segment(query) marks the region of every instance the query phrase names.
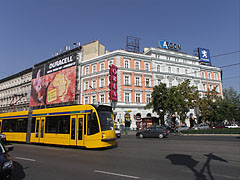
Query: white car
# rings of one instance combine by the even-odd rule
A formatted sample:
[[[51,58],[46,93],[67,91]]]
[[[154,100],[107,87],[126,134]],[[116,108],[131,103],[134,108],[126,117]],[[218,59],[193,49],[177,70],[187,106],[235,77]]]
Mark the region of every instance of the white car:
[[[200,124],[198,125],[193,127],[194,130],[207,129],[209,129],[209,125],[207,124]]]
[[[177,128],[179,132],[180,131],[188,130],[190,128],[187,126],[180,126]]]
[[[120,138],[121,137],[121,133],[119,128],[115,127],[115,133],[117,138]]]
[[[233,124],[225,127],[229,128],[238,128],[240,127],[236,124]]]

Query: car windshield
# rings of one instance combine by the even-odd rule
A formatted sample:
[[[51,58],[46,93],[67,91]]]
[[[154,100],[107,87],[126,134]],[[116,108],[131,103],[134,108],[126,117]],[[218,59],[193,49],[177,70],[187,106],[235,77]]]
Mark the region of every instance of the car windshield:
[[[109,130],[113,130],[114,128],[113,122],[112,113],[107,111],[99,111],[98,113],[101,125],[101,129],[102,131]]]
[[[0,153],[5,153],[5,150],[2,144],[0,142]]]

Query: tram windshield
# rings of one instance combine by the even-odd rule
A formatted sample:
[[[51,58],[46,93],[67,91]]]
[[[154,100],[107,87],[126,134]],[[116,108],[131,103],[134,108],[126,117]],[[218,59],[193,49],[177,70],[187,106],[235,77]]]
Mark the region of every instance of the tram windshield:
[[[107,111],[102,111],[98,112],[99,117],[101,126],[101,130],[104,131],[108,130],[112,130],[114,129],[113,122],[112,113]]]

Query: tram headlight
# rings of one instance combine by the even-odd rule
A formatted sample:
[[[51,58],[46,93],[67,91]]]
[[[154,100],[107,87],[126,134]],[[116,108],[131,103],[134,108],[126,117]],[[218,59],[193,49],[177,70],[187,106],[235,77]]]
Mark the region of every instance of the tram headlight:
[[[104,132],[103,134],[102,132],[102,138],[106,137],[105,136]]]

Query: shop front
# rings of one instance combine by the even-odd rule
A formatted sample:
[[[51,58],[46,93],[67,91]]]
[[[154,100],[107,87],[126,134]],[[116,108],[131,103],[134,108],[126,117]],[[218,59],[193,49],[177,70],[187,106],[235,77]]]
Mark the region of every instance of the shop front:
[[[153,125],[159,125],[159,118],[153,117],[144,117],[146,118],[142,118],[142,125],[141,129],[145,129]]]

